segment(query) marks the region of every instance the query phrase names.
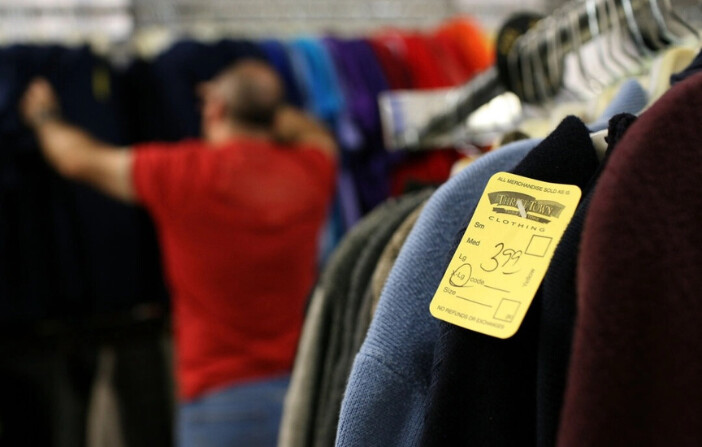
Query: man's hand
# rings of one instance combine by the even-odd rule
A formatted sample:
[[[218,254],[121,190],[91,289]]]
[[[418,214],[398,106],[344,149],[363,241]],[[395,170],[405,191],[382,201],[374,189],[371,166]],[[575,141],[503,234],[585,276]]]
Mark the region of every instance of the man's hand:
[[[27,125],[35,129],[48,120],[60,117],[60,105],[53,89],[49,82],[42,78],[37,78],[30,83],[21,100],[20,105],[20,110],[22,117]]]
[[[62,120],[60,116],[60,106],[53,88],[45,79],[36,79],[31,82],[21,100],[19,107],[23,119],[35,132],[45,157],[52,166],[65,177],[88,183],[117,199],[130,203],[135,200],[131,176],[132,155],[130,150],[124,150],[95,139],[86,132]]]

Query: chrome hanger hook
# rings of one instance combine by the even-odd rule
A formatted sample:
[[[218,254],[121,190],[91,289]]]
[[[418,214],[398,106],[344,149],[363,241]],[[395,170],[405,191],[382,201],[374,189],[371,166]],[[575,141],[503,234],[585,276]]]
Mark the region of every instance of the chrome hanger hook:
[[[603,44],[608,56],[608,59],[612,61],[620,78],[627,76],[629,69],[625,63],[619,58],[615,49],[616,45],[617,31],[619,31],[619,24],[616,10],[611,11],[609,7],[609,0],[603,0],[598,3],[599,18],[600,16],[600,29],[605,32],[605,36]]]
[[[634,9],[630,0],[621,0],[624,14],[625,14],[627,26],[633,39],[637,49],[641,55],[647,58],[651,58],[653,55],[652,51],[646,46],[641,30],[635,16]]]
[[[661,36],[670,44],[678,43],[680,39],[672,33],[668,27],[666,20],[661,10],[659,5],[658,0],[649,0],[649,2],[653,17]]]
[[[696,39],[697,43],[700,43],[702,40],[702,36],[699,30],[694,27],[688,22],[682,18],[672,5],[670,0],[663,0],[664,7],[666,11],[674,20],[676,22],[684,28],[688,30]],[[702,2],[698,2],[701,9],[702,9]]]
[[[544,60],[541,53],[541,44],[545,39],[541,38],[546,29],[545,26],[547,22],[543,20],[535,27],[534,36],[531,40],[532,49],[531,56],[532,67],[534,75],[538,96],[540,96],[540,102],[544,104],[548,104],[552,96],[552,89],[549,88],[547,77],[544,71],[547,67],[548,59]]]
[[[529,31],[519,39],[517,43],[520,56],[520,63],[522,83],[522,87],[524,94],[524,99],[528,102],[533,103],[537,100],[534,88],[532,72],[530,65],[530,58],[528,53],[529,49],[528,44],[533,35]]]
[[[592,40],[594,41],[597,57],[601,66],[606,72],[609,78],[610,83],[619,78],[619,74],[612,70],[605,56],[604,42],[602,40],[603,35],[600,30],[600,24],[598,18],[596,0],[586,0],[585,5],[588,18],[588,25]]]
[[[593,93],[598,93],[602,90],[603,86],[602,82],[586,71],[582,53],[582,37],[579,28],[579,12],[574,8],[567,12],[568,18],[569,31],[573,47],[573,51],[575,55],[580,73],[588,88]]]
[[[632,52],[626,44],[624,31],[622,25],[622,17],[621,17],[615,0],[606,0],[606,4],[609,11],[609,15],[610,19],[613,19],[612,24],[613,32],[611,33],[612,37],[611,44],[613,48],[615,45],[614,39],[619,36],[620,41],[618,45],[622,52],[629,60],[629,62],[633,62],[633,65],[638,65],[639,59],[639,55]],[[631,69],[630,68],[625,72],[630,73]]]

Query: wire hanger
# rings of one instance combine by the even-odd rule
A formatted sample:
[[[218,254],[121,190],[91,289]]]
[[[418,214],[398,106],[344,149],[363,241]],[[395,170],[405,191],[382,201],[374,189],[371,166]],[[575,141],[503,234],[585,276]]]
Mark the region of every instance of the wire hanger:
[[[464,124],[468,116],[496,96],[508,90],[513,92],[527,103],[543,103],[553,97],[558,89],[554,88],[554,81],[562,78],[562,60],[568,54],[574,54],[578,70],[590,91],[595,93],[617,80],[632,74],[632,70],[680,39],[667,24],[666,15],[681,28],[698,36],[699,32],[682,19],[668,0],[588,0],[568,3],[521,36],[512,45],[507,58],[507,73],[500,73],[499,69],[494,67],[460,87],[459,100],[449,109],[429,120],[428,124],[419,129],[403,129],[403,135],[395,135],[388,140],[398,142],[411,150],[430,146],[435,139]],[[598,60],[608,79],[600,79],[585,63],[582,55],[584,44],[596,39],[595,46]],[[621,33],[631,39],[638,55],[625,46],[622,46],[621,53],[629,59],[626,63],[613,54],[611,33]],[[609,49],[606,39],[610,39]]]

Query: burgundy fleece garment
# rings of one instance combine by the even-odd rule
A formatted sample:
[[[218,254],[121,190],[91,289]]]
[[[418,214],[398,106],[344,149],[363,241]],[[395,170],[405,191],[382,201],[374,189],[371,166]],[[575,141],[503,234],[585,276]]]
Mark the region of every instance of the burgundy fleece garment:
[[[574,335],[574,342],[558,441],[558,446],[702,446],[702,73],[677,84],[631,126],[613,154],[598,184],[585,222],[581,249],[578,261],[578,313]]]

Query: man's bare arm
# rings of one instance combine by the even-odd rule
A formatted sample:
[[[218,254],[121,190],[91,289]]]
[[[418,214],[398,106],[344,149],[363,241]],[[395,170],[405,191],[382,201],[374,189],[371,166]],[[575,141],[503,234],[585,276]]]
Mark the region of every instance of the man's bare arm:
[[[39,140],[42,151],[45,157],[58,172],[71,179],[85,182],[115,198],[127,202],[135,202],[135,197],[131,174],[132,152],[97,140],[84,131],[65,122],[60,116],[58,102],[51,86],[44,80],[39,79],[31,83],[22,99],[21,112],[27,124],[33,128]]]
[[[289,144],[301,144],[315,147],[332,156],[335,156],[337,152],[337,146],[335,140],[326,128],[320,123],[305,113],[290,106],[283,106],[277,114],[274,131],[275,137],[280,141]]]

